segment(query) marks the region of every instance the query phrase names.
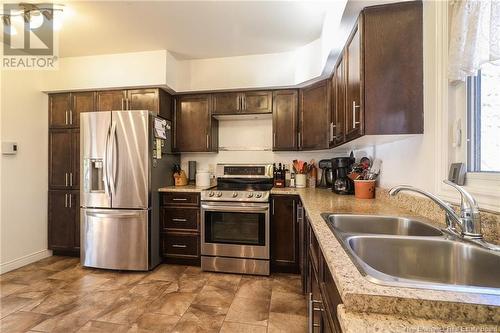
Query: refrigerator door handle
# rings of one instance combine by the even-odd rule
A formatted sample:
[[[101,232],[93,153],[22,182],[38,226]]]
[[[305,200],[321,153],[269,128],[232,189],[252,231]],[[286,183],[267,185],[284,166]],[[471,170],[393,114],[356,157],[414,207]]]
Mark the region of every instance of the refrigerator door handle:
[[[110,171],[108,171],[108,178],[110,186],[110,191],[111,195],[114,195],[115,187],[115,169],[116,171],[115,161],[114,157],[115,153],[114,149],[116,136],[116,129],[117,125],[116,121],[113,121],[111,126],[110,137],[109,148],[110,146],[109,153],[110,151],[109,158],[107,155],[107,160],[112,162],[107,164],[110,166]]]
[[[109,218],[110,216],[121,217],[135,217],[139,215],[137,212],[119,212],[119,213],[114,211],[112,214],[110,214],[106,212],[101,213],[99,212],[88,212],[86,213],[89,217],[90,216],[98,218]]]
[[[110,188],[109,175],[109,159],[108,155],[110,135],[110,129],[109,127],[106,136],[104,152],[105,165],[104,166],[104,176],[105,192],[108,197],[110,197],[111,192]]]

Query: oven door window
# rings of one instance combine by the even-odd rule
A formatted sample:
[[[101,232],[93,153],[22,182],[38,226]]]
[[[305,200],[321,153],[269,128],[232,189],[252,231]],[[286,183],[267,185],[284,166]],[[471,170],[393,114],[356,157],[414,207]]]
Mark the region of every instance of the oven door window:
[[[205,211],[205,243],[211,243],[230,244],[253,245],[265,246],[265,213],[228,212]]]

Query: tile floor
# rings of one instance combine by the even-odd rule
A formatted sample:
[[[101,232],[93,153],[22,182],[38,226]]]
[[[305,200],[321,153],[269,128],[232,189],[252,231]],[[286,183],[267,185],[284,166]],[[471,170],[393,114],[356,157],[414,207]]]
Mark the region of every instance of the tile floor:
[[[145,333],[158,332],[256,332],[306,332],[306,299],[301,293],[300,279],[298,275],[279,274],[267,277],[202,272],[198,267],[174,265],[161,265],[151,272],[130,273],[82,268],[76,258],[54,256],[0,276],[0,333],[23,332],[141,332]]]

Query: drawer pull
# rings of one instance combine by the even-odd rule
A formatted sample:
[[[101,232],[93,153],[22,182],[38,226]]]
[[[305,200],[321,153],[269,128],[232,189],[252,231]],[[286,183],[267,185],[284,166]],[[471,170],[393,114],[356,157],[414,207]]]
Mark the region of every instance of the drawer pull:
[[[185,198],[174,198],[171,200],[176,201],[186,201],[189,199]]]
[[[175,248],[187,248],[187,245],[173,244],[172,243],[172,247]]]
[[[179,218],[173,218],[172,221],[177,222],[187,222],[187,219]]]

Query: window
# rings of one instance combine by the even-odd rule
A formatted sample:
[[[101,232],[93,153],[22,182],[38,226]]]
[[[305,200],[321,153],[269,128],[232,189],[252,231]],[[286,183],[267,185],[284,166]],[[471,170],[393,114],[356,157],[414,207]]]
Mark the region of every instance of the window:
[[[489,63],[483,65],[477,76],[469,77],[467,83],[467,95],[468,99],[467,110],[468,115],[467,128],[467,139],[468,172],[500,172],[500,61]]]

